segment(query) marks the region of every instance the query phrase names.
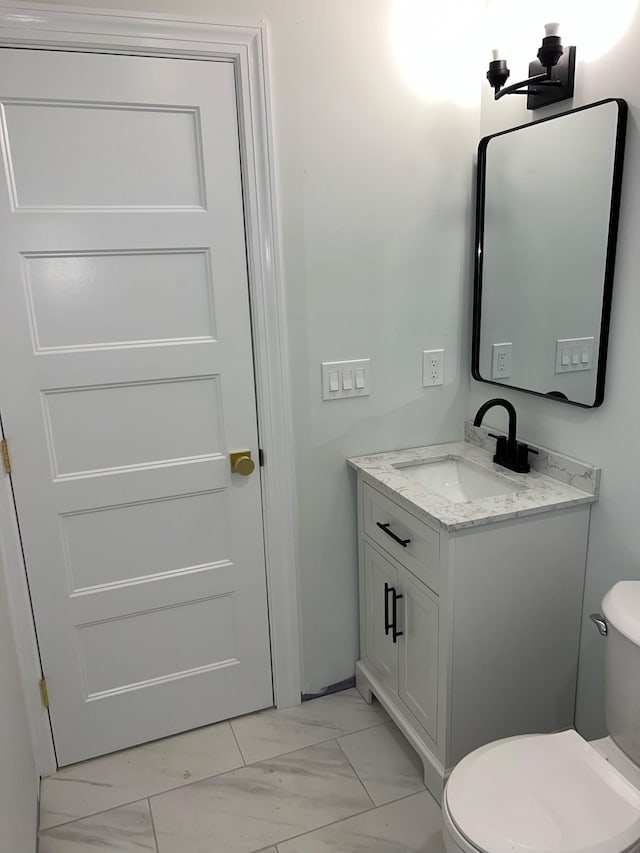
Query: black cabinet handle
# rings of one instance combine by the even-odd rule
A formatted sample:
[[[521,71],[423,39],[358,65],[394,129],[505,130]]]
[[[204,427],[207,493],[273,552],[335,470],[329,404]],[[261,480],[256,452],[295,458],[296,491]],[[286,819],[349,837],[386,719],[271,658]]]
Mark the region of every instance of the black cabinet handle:
[[[397,593],[394,587],[385,582],[384,603],[385,635],[389,635],[392,631],[393,644],[397,643],[397,638],[403,636],[403,632],[397,630],[397,601],[403,598],[403,595]],[[392,596],[392,614],[391,619],[389,619],[389,592]]]
[[[396,542],[405,548],[412,541],[409,539],[402,539],[390,530],[390,523],[384,523],[376,522],[376,525],[381,529]]]
[[[393,593],[392,616],[392,628],[393,632],[392,636],[394,645],[397,641],[397,638],[403,636],[403,632],[397,630],[397,601],[403,598],[403,595],[396,592],[395,589],[392,589]]]
[[[389,632],[394,628],[393,621],[390,621],[389,616],[389,593],[393,591],[393,587],[392,587],[385,581],[384,606],[385,634],[388,636]]]

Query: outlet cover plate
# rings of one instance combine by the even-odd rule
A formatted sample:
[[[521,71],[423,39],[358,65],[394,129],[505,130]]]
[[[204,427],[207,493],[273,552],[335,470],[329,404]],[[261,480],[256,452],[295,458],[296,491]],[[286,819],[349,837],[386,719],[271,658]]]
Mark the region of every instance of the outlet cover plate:
[[[443,386],[444,382],[444,349],[434,349],[432,350],[423,351],[423,360],[422,381],[423,387]]]
[[[492,345],[492,370],[491,379],[504,379],[511,376],[512,353],[512,342],[504,342],[502,343],[496,343]]]

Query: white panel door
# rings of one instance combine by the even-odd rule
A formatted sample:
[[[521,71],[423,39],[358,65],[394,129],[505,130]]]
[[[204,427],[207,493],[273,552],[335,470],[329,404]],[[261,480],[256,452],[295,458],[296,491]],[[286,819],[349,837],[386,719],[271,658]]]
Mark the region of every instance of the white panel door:
[[[13,462],[13,485],[40,648],[51,701],[50,712],[59,764],[66,764],[272,705],[272,694],[259,473],[246,477],[230,473],[228,452],[246,448],[258,453],[234,71],[232,63],[24,50],[1,50],[0,55],[3,166],[0,184],[0,411]]]

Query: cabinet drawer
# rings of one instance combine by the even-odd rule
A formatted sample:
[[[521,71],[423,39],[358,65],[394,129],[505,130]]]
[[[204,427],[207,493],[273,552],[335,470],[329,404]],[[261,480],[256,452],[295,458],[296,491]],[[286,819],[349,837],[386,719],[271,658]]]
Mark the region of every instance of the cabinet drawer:
[[[440,544],[439,533],[366,484],[363,484],[363,500],[364,532],[383,549],[397,560],[419,579],[425,583],[435,592],[439,592],[440,584],[440,573],[439,556]],[[404,541],[409,540],[404,546],[393,537]]]

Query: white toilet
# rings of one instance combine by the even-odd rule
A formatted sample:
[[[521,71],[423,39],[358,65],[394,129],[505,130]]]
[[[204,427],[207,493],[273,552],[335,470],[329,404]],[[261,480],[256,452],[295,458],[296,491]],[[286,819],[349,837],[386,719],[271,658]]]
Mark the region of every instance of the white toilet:
[[[470,753],[452,770],[443,795],[443,834],[447,853],[640,853],[640,581],[624,581],[614,585],[602,602],[604,617],[600,633],[606,632],[606,715],[609,737],[588,743],[574,730],[551,734],[519,736],[493,742]]]

